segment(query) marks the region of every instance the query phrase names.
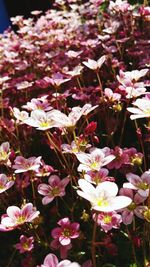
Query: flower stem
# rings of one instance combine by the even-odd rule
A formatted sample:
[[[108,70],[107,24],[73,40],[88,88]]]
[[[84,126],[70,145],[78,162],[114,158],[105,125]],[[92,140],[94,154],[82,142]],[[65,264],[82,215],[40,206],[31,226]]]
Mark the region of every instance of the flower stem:
[[[93,267],[96,267],[96,256],[95,258],[96,254],[95,256],[96,252],[96,245],[95,247],[96,239],[96,235],[97,223],[97,219],[98,215],[96,215],[96,219],[94,223],[93,231],[92,240],[91,252],[92,256]]]

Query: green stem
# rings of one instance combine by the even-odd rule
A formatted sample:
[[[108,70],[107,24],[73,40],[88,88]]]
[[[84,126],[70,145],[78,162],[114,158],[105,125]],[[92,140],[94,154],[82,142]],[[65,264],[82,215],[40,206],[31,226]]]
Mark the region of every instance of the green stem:
[[[96,218],[94,224],[93,230],[92,241],[91,251],[92,257],[93,267],[96,267],[96,254],[95,256],[96,252],[96,245],[95,247],[96,240],[95,242],[96,238],[96,234],[97,224],[97,219],[98,215],[96,213]]]

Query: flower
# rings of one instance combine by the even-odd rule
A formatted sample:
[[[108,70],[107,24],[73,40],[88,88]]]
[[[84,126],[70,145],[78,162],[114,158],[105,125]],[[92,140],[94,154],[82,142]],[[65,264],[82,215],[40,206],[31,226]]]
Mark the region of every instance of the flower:
[[[88,59],[88,61],[83,61],[82,63],[89,68],[93,70],[97,70],[100,69],[103,64],[106,60],[107,57],[104,55],[101,57],[96,61],[92,59]]]
[[[61,197],[65,195],[65,188],[69,182],[69,178],[65,178],[61,180],[60,179],[57,175],[51,175],[48,180],[49,185],[42,183],[44,184],[39,184],[38,189],[39,194],[44,195],[44,198],[42,200],[43,205],[45,205],[51,202],[52,202],[55,197],[59,196]]]
[[[16,163],[12,166],[13,168],[14,170],[15,168],[15,173],[21,173],[29,171],[34,171],[38,170],[39,166],[40,168],[41,162],[41,156],[37,157],[38,158],[34,157],[31,157],[27,159],[22,156],[17,156],[14,163]]]
[[[150,189],[150,170],[149,170],[145,172],[144,172],[140,178],[139,176],[132,173],[130,173],[126,174],[126,177],[129,182],[130,183],[125,183],[123,184],[123,188],[128,188],[132,189],[137,190],[138,193],[143,197],[148,197]]]
[[[1,227],[7,230],[12,230],[17,227],[27,222],[30,222],[34,220],[38,216],[40,212],[35,209],[37,208],[34,208],[32,203],[27,203],[20,209],[19,207],[15,206],[9,206],[7,209],[6,214],[2,215],[0,227],[0,231],[1,231]]]
[[[47,99],[46,100],[47,96],[44,96],[40,98],[34,98],[30,100],[32,101],[28,102],[26,103],[28,104],[21,106],[24,108],[30,111],[36,110],[40,110],[49,111],[53,108],[49,105],[49,103]]]
[[[150,99],[146,99],[142,98],[143,99],[138,99],[132,104],[137,107],[131,107],[127,108],[128,111],[134,114],[130,116],[131,120],[142,118],[149,118],[150,116]]]
[[[7,190],[14,185],[14,181],[8,179],[10,178],[8,177],[4,174],[0,174],[0,193],[1,193]]]
[[[105,152],[104,149],[99,149],[94,147],[89,150],[90,153],[83,153],[85,152],[78,153],[76,154],[77,158],[81,163],[78,167],[78,172],[87,171],[85,172],[93,170],[98,171],[104,166],[111,162],[115,157],[116,156],[112,155],[105,156]]]
[[[29,114],[25,111],[20,111],[18,108],[14,107],[13,109],[13,113],[14,117],[18,120],[16,121],[21,123],[25,121],[23,120],[26,120],[29,116]]]
[[[102,168],[98,171],[88,171],[84,176],[85,180],[86,180],[91,183],[98,185],[98,184],[107,180],[111,178],[109,177],[108,176],[109,171],[105,168]]]
[[[53,115],[55,115],[56,119],[60,114],[61,112],[53,109],[53,110],[46,112],[43,110],[35,110],[31,112],[31,116],[28,119],[24,120],[24,123],[33,127],[34,127],[39,130],[46,130],[54,127],[58,127],[62,126],[62,123],[60,121],[58,124],[58,121],[54,119]]]
[[[45,257],[44,262],[42,265],[36,267],[80,267],[80,265],[78,263],[74,262],[70,263],[72,262],[68,260],[64,260],[60,262],[59,262],[57,257],[53,254],[51,253],[49,254]]]
[[[17,248],[21,254],[27,252],[29,252],[33,249],[34,245],[33,246],[34,238],[32,236],[28,238],[26,236],[22,235],[20,237],[20,243],[17,243],[15,246],[16,250]]]
[[[134,216],[135,215],[140,218],[142,219],[144,218],[142,213],[145,211],[145,206],[141,205],[139,205],[140,203],[142,204],[145,200],[147,198],[143,197],[137,193],[134,194],[133,190],[131,189],[125,188],[121,188],[119,193],[121,194],[119,195],[127,196],[131,198],[132,199],[132,203],[127,207],[123,210],[122,215],[122,222],[126,225],[131,224],[133,220]]]
[[[85,180],[83,179],[79,179],[79,182],[78,180],[79,185],[82,190],[77,190],[77,194],[82,197],[86,199],[91,202],[92,208],[92,209],[104,212],[110,212],[121,209],[131,204],[132,200],[128,197],[120,196],[116,196],[118,191],[118,187],[115,183],[107,181],[103,182],[96,186],[96,188],[91,184]]]
[[[107,232],[113,228],[116,229],[120,227],[120,223],[122,222],[122,219],[120,214],[116,214],[118,213],[114,211],[112,212],[101,212],[97,215],[95,214],[94,213],[93,218],[97,223],[97,224],[101,226],[102,229],[106,232]]]
[[[75,239],[75,238],[79,237],[79,227],[80,227],[79,223],[73,222],[75,223],[71,223],[68,217],[66,217],[58,221],[58,223],[57,224],[61,227],[54,228],[51,233],[52,237],[55,239],[57,239],[58,238],[60,243],[65,246],[70,244],[71,243],[71,239]]]
[[[10,152],[10,147],[9,142],[3,142],[0,146],[0,162],[7,162],[9,158]]]

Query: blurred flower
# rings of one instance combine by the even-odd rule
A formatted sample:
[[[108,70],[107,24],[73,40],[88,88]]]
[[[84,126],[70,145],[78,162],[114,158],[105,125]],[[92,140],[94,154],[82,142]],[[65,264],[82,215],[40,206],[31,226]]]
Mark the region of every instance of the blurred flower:
[[[10,152],[10,147],[9,142],[3,142],[0,146],[0,162],[3,162],[1,163],[6,162],[7,162],[9,158]]]
[[[14,181],[8,179],[10,178],[8,177],[4,174],[0,174],[0,193],[1,193],[7,190],[14,185]]]
[[[83,179],[79,179],[78,183],[82,191],[78,190],[77,189],[77,194],[82,197],[86,199],[91,202],[92,208],[92,209],[104,212],[110,212],[121,209],[131,204],[132,200],[128,197],[120,196],[116,196],[118,191],[118,187],[115,183],[106,181],[99,184],[96,188],[91,184],[85,180]]]
[[[44,262],[42,265],[36,267],[80,267],[80,265],[78,263],[74,262],[70,263],[72,262],[68,260],[64,260],[60,262],[59,262],[57,257],[53,254],[49,253],[51,254],[49,254],[45,257]]]
[[[131,120],[142,118],[149,118],[150,116],[150,99],[146,99],[142,98],[144,99],[138,99],[132,104],[137,107],[133,108],[135,107],[131,107],[127,108],[128,111],[134,114],[130,116]]]
[[[27,252],[29,252],[33,249],[34,245],[33,246],[34,239],[33,237],[29,237],[29,238],[23,235],[21,235],[20,238],[20,243],[17,243],[15,246],[16,250],[17,248],[21,254]]]
[[[120,214],[116,214],[118,213],[114,211],[112,212],[102,212],[97,214],[99,215],[93,214],[93,218],[95,222],[96,221],[98,225],[100,225],[102,229],[106,232],[110,231],[112,228],[116,229],[120,228],[120,224],[122,221],[121,215]]]
[[[97,70],[100,69],[104,62],[106,61],[107,57],[104,55],[96,61],[92,59],[88,59],[88,61],[83,61],[82,63],[89,68],[93,70]]]

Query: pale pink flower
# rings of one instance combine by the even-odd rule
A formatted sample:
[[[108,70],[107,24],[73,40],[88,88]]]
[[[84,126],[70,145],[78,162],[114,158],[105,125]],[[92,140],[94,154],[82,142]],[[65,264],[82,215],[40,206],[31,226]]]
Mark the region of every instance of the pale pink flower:
[[[35,110],[31,112],[31,116],[23,122],[30,126],[34,127],[39,130],[47,130],[54,127],[58,127],[62,126],[62,125],[61,121],[56,120],[59,115],[60,117],[61,112],[57,110],[51,110],[47,112],[46,112],[43,110]]]
[[[55,175],[51,175],[48,180],[49,185],[47,184],[41,183],[43,184],[39,184],[38,189],[39,194],[44,195],[44,198],[42,200],[43,205],[47,205],[48,203],[52,202],[55,197],[61,197],[65,195],[65,188],[69,182],[69,178],[65,178],[61,180],[60,180],[59,176]]]
[[[84,177],[88,182],[98,185],[100,183],[105,181],[109,179],[108,175],[109,171],[105,168],[102,168],[98,171],[88,171],[84,176]]]
[[[11,206],[7,208],[6,214],[2,215],[1,219],[0,230],[1,232],[1,228],[3,228],[7,230],[12,230],[21,225],[27,222],[31,222],[37,217],[38,217],[40,212],[36,210],[32,203],[27,203],[20,209],[19,207],[15,206]]]
[[[102,229],[106,232],[110,231],[112,228],[116,229],[120,228],[120,224],[122,221],[121,215],[114,211],[110,212],[101,212],[97,214],[99,215],[94,214],[93,217],[93,218],[97,223],[97,224],[101,226]]]
[[[23,81],[21,82],[16,84],[17,91],[18,90],[27,89],[31,87],[33,84],[33,82]]]
[[[63,151],[63,153],[68,153],[75,154],[75,155],[80,152],[81,152],[90,147],[91,147],[91,145],[86,143],[86,141],[81,139],[76,139],[76,141],[72,141],[70,145],[68,144],[62,144],[61,147]]]
[[[36,267],[80,267],[80,265],[78,263],[69,261],[70,260],[64,260],[60,262],[59,262],[57,257],[53,254],[51,253],[49,254],[45,257],[44,262],[42,265]]]
[[[105,153],[103,149],[96,148],[94,147],[89,150],[90,153],[80,153],[76,154],[77,158],[80,162],[81,163],[78,167],[78,171],[80,172],[85,171],[91,171],[93,170],[98,171],[104,166],[111,162],[115,157],[116,156],[112,155],[105,156]]]
[[[70,244],[71,243],[71,239],[75,239],[79,237],[79,227],[80,227],[79,223],[73,222],[72,224],[69,219],[69,218],[66,217],[58,221],[58,223],[57,224],[61,227],[54,228],[51,233],[52,237],[55,239],[59,239],[59,242],[63,245],[65,246]]]
[[[68,74],[72,77],[76,77],[81,75],[83,68],[82,66],[77,66],[71,71],[67,71],[66,74]]]
[[[78,121],[81,117],[83,115],[85,116],[96,108],[98,107],[98,105],[94,106],[93,106],[90,104],[85,104],[82,108],[78,106],[77,107],[73,107],[71,111],[68,115],[68,116],[65,114],[61,112],[54,113],[53,119],[57,122],[57,123],[62,125],[62,127],[68,127],[66,128],[74,127]]]
[[[143,197],[148,197],[150,189],[150,170],[149,170],[145,172],[141,175],[141,177],[132,173],[128,173],[126,176],[126,177],[129,182],[130,183],[124,183],[123,186],[124,188],[128,188],[132,189],[137,190],[138,193]]]
[[[65,53],[69,58],[77,58],[82,52],[83,51],[78,51],[70,50]]]
[[[127,207],[123,209],[122,214],[122,222],[126,225],[131,224],[133,220],[134,216],[135,215],[140,218],[143,219],[143,213],[145,210],[145,206],[138,204],[142,204],[146,199],[146,198],[141,196],[137,193],[134,193],[132,189],[125,188],[121,188],[120,191],[120,195],[126,196],[131,198],[132,199],[132,203]]]
[[[143,99],[138,99],[132,104],[136,107],[131,107],[127,108],[128,111],[134,114],[130,116],[131,120],[142,118],[149,118],[150,116],[150,99],[142,98]]]
[[[34,98],[30,100],[32,101],[28,102],[26,103],[28,104],[21,106],[24,108],[30,111],[39,110],[49,111],[53,109],[52,108],[49,104],[48,100],[47,99],[46,100],[47,96],[46,96],[39,98]]]
[[[104,62],[106,61],[107,57],[104,55],[96,61],[92,59],[88,59],[88,61],[83,61],[82,63],[89,68],[93,70],[97,70],[100,69]]]
[[[59,73],[54,73],[51,78],[47,77],[44,77],[44,80],[50,84],[54,85],[52,86],[57,86],[58,87],[62,84],[70,80],[70,78],[64,78],[64,77],[61,73],[57,72]]]
[[[119,101],[121,97],[122,96],[118,93],[114,93],[110,88],[105,88],[104,90],[104,94],[107,99],[112,102]]]
[[[92,209],[104,212],[111,212],[125,207],[131,204],[132,200],[128,197],[120,196],[116,196],[118,192],[118,187],[115,183],[107,181],[103,182],[96,186],[96,188],[90,183],[83,179],[79,179],[79,181],[78,182],[81,189],[82,190],[77,190],[77,194],[82,197],[86,199],[91,202],[92,208]]]
[[[15,168],[15,173],[21,173],[29,171],[34,171],[38,170],[39,166],[40,168],[41,162],[41,156],[37,157],[37,158],[35,157],[25,158],[22,156],[17,156],[14,162],[15,163],[12,167],[14,170]]]
[[[3,142],[0,146],[0,162],[7,162],[9,158],[10,154],[10,147],[9,142]]]
[[[28,112],[24,111],[20,111],[18,108],[14,107],[13,110],[13,114],[16,119],[17,119],[17,123],[20,123],[20,125],[23,121],[24,123],[24,120],[28,119],[29,115]]]
[[[110,1],[109,8],[112,12],[113,11],[120,12],[118,11],[123,12],[127,12],[129,10],[130,6],[130,4],[125,0],[126,1],[119,0],[114,1],[116,2]]]
[[[30,252],[34,247],[33,242],[34,242],[34,238],[32,236],[30,237],[29,238],[23,235],[21,235],[20,238],[20,243],[17,243],[15,246],[16,250],[17,248],[21,254],[26,252]]]
[[[8,177],[4,174],[0,174],[0,193],[1,193],[7,190],[14,185],[14,181],[10,180],[9,177]]]
[[[149,69],[141,69],[143,70],[138,70],[128,71],[126,72],[120,71],[119,77],[117,74],[117,78],[118,80],[121,84],[125,84],[123,83],[127,81],[137,82],[140,78],[144,76],[148,73]]]

